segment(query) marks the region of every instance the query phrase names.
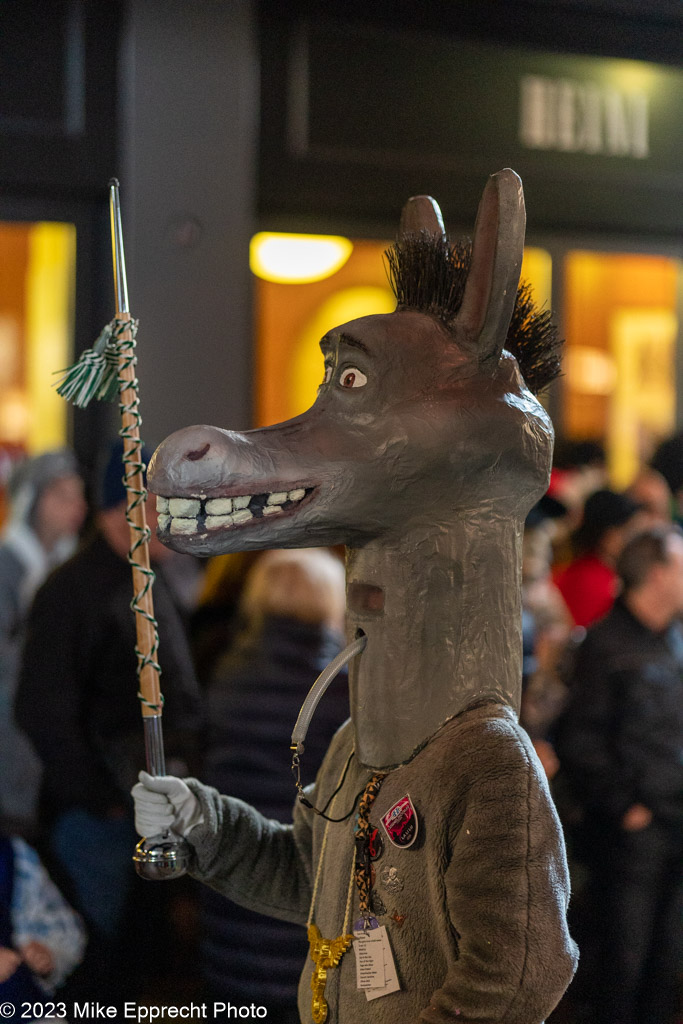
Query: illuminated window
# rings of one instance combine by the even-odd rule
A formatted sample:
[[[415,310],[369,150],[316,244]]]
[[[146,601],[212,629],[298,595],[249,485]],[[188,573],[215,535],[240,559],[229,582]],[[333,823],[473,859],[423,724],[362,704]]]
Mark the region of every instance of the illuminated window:
[[[568,438],[604,440],[612,485],[620,489],[631,484],[641,465],[650,458],[658,442],[675,430],[675,346],[678,330],[676,311],[677,262],[663,257],[631,254],[612,254],[575,251],[566,256],[565,312],[566,348],[564,363],[564,428]]]
[[[33,454],[65,444],[67,432],[67,405],[53,389],[53,372],[68,365],[71,360],[76,233],[73,224],[45,223],[0,223],[0,447],[15,457],[23,452]]]
[[[520,280],[528,283],[532,286],[534,300],[540,308],[550,309],[552,304],[552,258],[546,250],[535,247],[525,247],[520,276]]]

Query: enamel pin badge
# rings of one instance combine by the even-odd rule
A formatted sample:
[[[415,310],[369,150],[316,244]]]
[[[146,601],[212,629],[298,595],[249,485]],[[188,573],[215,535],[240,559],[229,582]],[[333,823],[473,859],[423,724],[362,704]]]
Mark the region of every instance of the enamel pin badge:
[[[391,843],[395,846],[401,848],[408,848],[413,844],[417,836],[418,828],[418,820],[416,811],[409,795],[405,795],[381,818],[382,825]]]

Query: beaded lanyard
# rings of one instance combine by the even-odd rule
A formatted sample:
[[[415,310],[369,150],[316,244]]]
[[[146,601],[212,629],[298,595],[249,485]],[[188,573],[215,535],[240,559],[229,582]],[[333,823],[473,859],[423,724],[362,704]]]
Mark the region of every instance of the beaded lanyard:
[[[318,927],[312,922],[329,832],[330,818],[326,822],[316,873],[307,924],[310,955],[315,965],[311,978],[312,1000],[312,1015],[314,1024],[325,1024],[329,1007],[324,995],[328,969],[338,966],[342,957],[352,944],[354,936],[349,930],[354,883],[358,886],[361,913],[365,921],[369,920],[370,912],[369,900],[371,888],[369,857],[359,857],[360,842],[367,851],[367,840],[369,833],[369,812],[379,790],[384,775],[378,773],[368,782],[360,801],[357,823],[355,827],[356,853],[352,861],[343,926],[341,935],[333,940],[323,938]],[[341,773],[331,809],[333,812],[348,763]]]
[[[371,914],[370,897],[372,886],[369,841],[370,829],[369,816],[371,808],[379,791],[382,782],[387,774],[377,773],[371,779],[367,785],[360,802],[357,820],[354,831],[355,839],[355,852],[354,875],[359,894],[360,912],[367,926]]]

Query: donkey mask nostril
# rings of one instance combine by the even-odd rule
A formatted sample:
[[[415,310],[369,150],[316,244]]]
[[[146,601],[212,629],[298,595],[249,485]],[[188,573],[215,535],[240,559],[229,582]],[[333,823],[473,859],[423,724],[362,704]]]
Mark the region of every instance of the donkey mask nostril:
[[[206,443],[201,449],[190,451],[186,453],[186,458],[191,461],[197,461],[204,457],[204,455],[208,452],[210,448],[210,444]]]

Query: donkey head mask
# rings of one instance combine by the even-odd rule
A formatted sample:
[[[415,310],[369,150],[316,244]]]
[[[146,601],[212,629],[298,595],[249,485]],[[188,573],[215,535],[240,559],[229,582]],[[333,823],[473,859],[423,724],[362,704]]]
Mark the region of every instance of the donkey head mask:
[[[204,425],[177,431],[162,443],[151,462],[149,484],[159,498],[161,538],[177,550],[207,555],[250,549],[347,544],[347,630],[352,638],[360,628],[368,635],[367,648],[350,668],[351,704],[358,757],[368,767],[385,768],[405,762],[445,721],[477,701],[490,700],[517,706],[521,679],[520,560],[523,522],[527,512],[547,487],[552,447],[552,424],[528,387],[546,384],[556,371],[556,343],[546,315],[532,312],[526,291],[518,288],[526,222],[520,178],[508,168],[491,177],[481,200],[472,247],[449,248],[437,206],[428,196],[410,200],[403,213],[397,244],[387,254],[398,305],[393,314],[362,317],[332,330],[320,341],[326,370],[315,403],[308,412],[283,424],[242,434]],[[521,346],[510,329],[511,319],[531,332]],[[526,383],[506,346],[516,350]]]

